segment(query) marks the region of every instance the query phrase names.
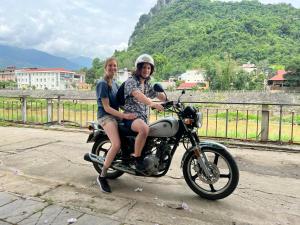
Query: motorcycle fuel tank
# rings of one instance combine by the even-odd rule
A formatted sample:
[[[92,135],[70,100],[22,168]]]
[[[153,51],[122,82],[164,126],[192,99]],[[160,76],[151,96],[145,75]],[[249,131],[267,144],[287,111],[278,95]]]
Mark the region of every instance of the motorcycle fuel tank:
[[[151,124],[150,124],[149,128],[150,126],[149,136],[154,137],[170,137],[174,136],[177,132],[179,128],[179,125],[178,120],[172,117],[167,117],[162,119],[161,119]]]

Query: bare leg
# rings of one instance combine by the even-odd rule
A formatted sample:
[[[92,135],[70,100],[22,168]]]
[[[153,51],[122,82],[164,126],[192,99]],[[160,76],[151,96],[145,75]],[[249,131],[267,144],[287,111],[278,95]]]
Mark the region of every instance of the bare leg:
[[[141,119],[138,119],[134,120],[131,126],[131,129],[136,132],[138,133],[135,140],[135,146],[134,153],[135,157],[140,157],[141,155],[142,150],[145,144],[147,137],[149,133],[149,126]]]
[[[111,142],[111,147],[108,152],[105,159],[102,171],[101,176],[105,177],[107,169],[109,168],[116,155],[120,149],[120,139],[117,126],[114,122],[110,122],[106,124],[105,125],[103,128],[104,130]]]

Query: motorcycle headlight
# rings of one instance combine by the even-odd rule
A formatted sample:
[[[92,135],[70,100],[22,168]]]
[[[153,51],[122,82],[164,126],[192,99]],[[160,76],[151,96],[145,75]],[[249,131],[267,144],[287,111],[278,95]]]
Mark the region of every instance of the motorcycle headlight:
[[[199,128],[203,127],[202,126],[202,122],[203,116],[201,112],[197,112],[195,118],[195,126]]]

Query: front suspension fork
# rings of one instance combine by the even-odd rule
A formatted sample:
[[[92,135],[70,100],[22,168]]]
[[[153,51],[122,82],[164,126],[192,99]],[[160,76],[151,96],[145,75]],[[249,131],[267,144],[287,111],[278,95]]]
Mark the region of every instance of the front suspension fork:
[[[196,145],[193,149],[194,155],[196,156],[198,164],[199,164],[201,169],[203,169],[205,176],[210,179],[211,177],[212,179],[213,175],[209,169],[208,168],[209,165],[208,160],[206,156],[201,149],[202,148],[198,145]]]

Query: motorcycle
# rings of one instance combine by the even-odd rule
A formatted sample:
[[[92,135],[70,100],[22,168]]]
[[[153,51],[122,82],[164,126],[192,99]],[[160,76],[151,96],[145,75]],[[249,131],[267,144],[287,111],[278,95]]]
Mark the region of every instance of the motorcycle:
[[[184,178],[189,187],[197,194],[203,198],[211,200],[216,200],[224,198],[228,196],[234,191],[238,184],[239,178],[239,170],[236,162],[225,146],[219,143],[210,141],[200,141],[196,130],[202,126],[202,113],[197,111],[195,107],[191,106],[185,106],[180,100],[181,96],[186,93],[183,90],[177,101],[167,101],[162,104],[165,110],[177,114],[178,118],[171,117],[167,117],[158,120],[150,125],[150,131],[142,152],[143,161],[145,170],[141,172],[132,167],[130,163],[130,155],[134,148],[134,144],[136,133],[129,129],[125,128],[123,124],[119,124],[119,131],[121,142],[121,148],[111,165],[107,174],[107,178],[111,179],[115,179],[126,173],[138,176],[159,177],[164,176],[169,170],[174,154],[181,142],[186,150],[181,161],[181,166]],[[93,122],[89,127],[91,131],[86,142],[94,142],[91,152],[84,155],[85,160],[93,163],[95,170],[100,174],[107,153],[110,147],[110,141],[104,131],[99,124]],[[164,92],[163,88],[159,84],[155,84],[153,87],[156,92]]]

